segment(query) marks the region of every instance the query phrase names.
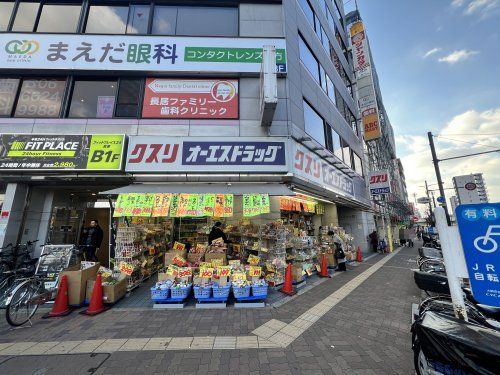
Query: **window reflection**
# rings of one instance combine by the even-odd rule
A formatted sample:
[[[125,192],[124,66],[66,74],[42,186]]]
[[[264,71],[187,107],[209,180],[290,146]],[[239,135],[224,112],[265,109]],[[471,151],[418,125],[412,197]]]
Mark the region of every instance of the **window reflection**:
[[[12,31],[24,31],[29,32],[33,31],[34,26],[38,11],[39,3],[20,2],[15,18]]]
[[[304,116],[305,126],[305,132],[312,137],[318,142],[325,147],[325,138],[324,123],[322,117],[305,101],[303,101]]]
[[[149,15],[150,9],[150,5],[131,5],[129,11],[128,23],[126,32],[129,34],[147,34],[148,30]]]
[[[98,6],[94,5],[90,7],[85,33],[118,34],[125,34],[129,9],[127,6]]]
[[[113,117],[116,92],[116,81],[76,81],[74,87],[69,113],[69,117],[98,118],[109,118]]]
[[[41,14],[37,28],[37,32],[66,32],[71,33],[76,32],[81,9],[81,5],[43,5]]]
[[[7,30],[10,19],[14,5],[14,2],[0,2],[0,31],[5,31]]]
[[[177,15],[177,7],[163,6],[156,6],[154,10],[154,14],[152,26],[152,34],[157,35],[175,35]]]

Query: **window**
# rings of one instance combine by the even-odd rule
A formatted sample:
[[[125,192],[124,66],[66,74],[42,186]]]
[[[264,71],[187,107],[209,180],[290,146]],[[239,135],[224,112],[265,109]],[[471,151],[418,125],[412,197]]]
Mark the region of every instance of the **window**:
[[[334,19],[329,9],[327,8],[326,10],[327,20],[332,30],[334,31],[336,26],[335,25]]]
[[[351,151],[349,146],[342,138],[341,140],[341,145],[344,157],[344,162],[348,167],[352,169],[351,155]]]
[[[314,29],[314,12],[311,6],[307,0],[299,0],[299,3],[309,22]]]
[[[76,32],[81,9],[81,5],[61,5],[45,4],[42,8],[40,18],[37,27],[37,32],[62,32],[72,33]]]
[[[312,137],[319,143],[326,147],[325,136],[324,122],[322,118],[306,101],[303,101],[304,114],[305,128],[305,132]]]
[[[352,129],[356,135],[359,135],[357,125],[356,117],[355,117],[350,109],[348,109],[348,115],[349,119],[348,123],[349,123]]]
[[[320,75],[321,86],[325,93],[327,93],[328,88],[327,87],[327,80],[326,78],[327,76],[325,71],[321,65],[319,65]]]
[[[21,32],[23,31],[27,32],[31,32],[33,31],[38,12],[39,7],[39,3],[33,2],[20,2],[15,17],[14,23],[11,31]]]
[[[325,121],[324,129],[325,127],[325,134],[326,148],[333,153],[334,148],[333,144],[332,135],[332,131],[333,131],[329,124],[328,125]]]
[[[335,92],[335,88],[333,84],[333,83],[328,75],[326,75],[327,87],[327,92],[328,96],[335,105],[336,103]]]
[[[322,44],[324,48],[327,52],[328,54],[329,50],[329,39],[327,35],[326,34],[325,30],[321,27],[321,35]]]
[[[113,80],[114,81],[75,81],[69,112],[69,117],[84,118],[109,118],[113,117],[113,113],[115,102],[117,81]]]
[[[177,15],[177,7],[165,6],[155,6],[153,19],[152,26],[152,34],[157,35],[175,35]]]
[[[322,37],[321,30],[322,29],[321,24],[317,16],[315,15],[314,14],[315,26],[313,27],[320,41],[322,41]]]
[[[119,83],[119,87],[117,101],[115,117],[127,117],[136,118],[138,114],[140,98],[143,90],[142,79],[121,79]]]
[[[129,10],[129,6],[102,6],[92,5],[90,8],[85,31],[86,33],[109,34],[125,34],[127,27],[127,21]]]
[[[345,110],[344,101],[342,97],[337,89],[335,89],[335,95],[337,108],[342,117],[345,118]]]
[[[300,58],[302,62],[312,75],[317,82],[320,83],[319,64],[315,57],[301,36],[300,35],[299,44],[299,48]]]
[[[343,160],[343,151],[341,145],[341,139],[337,132],[332,129],[332,140],[333,152],[335,156],[341,160]]]
[[[14,7],[14,2],[0,2],[0,31],[7,31],[12,12],[12,11]]]
[[[359,175],[363,176],[363,171],[361,158],[355,153],[353,152],[354,169]]]
[[[0,78],[0,116],[6,116],[10,117],[12,112],[13,107],[20,81],[19,79],[5,78]]]
[[[25,79],[23,81],[15,111],[14,117],[59,117],[62,99],[66,83],[66,79]]]
[[[150,11],[150,5],[131,5],[129,9],[128,21],[127,25],[126,34],[147,34],[148,32],[149,15]]]
[[[178,11],[177,22],[176,35],[183,35],[194,36],[198,35],[213,36],[238,36],[238,8],[222,7],[179,7]]]

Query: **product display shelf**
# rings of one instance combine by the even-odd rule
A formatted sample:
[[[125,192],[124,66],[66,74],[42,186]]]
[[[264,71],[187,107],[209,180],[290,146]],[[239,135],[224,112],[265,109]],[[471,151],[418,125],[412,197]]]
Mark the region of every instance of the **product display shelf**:
[[[264,247],[267,248],[267,252],[260,252],[259,254],[264,260],[264,267],[266,270],[266,281],[273,286],[281,285],[284,281],[284,277],[286,268],[287,248],[287,238],[289,235],[289,230],[283,225],[272,224],[274,226],[267,225],[261,226],[261,241],[265,244]]]

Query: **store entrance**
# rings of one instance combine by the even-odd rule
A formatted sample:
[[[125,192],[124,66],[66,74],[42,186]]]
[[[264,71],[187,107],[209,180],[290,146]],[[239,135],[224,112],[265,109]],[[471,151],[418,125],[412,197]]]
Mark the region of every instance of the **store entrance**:
[[[98,259],[101,264],[107,267],[109,266],[109,246],[110,242],[109,233],[110,212],[109,208],[97,208],[94,207],[85,209],[83,228],[89,228],[91,220],[96,220],[101,228],[103,232],[103,239],[100,248],[97,252]],[[82,242],[80,238],[80,243]]]

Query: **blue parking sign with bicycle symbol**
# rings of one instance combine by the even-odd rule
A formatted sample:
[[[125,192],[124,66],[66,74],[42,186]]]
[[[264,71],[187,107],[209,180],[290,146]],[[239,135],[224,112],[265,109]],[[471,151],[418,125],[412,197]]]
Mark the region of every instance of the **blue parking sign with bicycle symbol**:
[[[500,307],[500,203],[486,203],[482,204],[473,204],[461,205],[456,208],[456,217],[463,247],[472,291],[475,299],[480,303],[492,306]]]

